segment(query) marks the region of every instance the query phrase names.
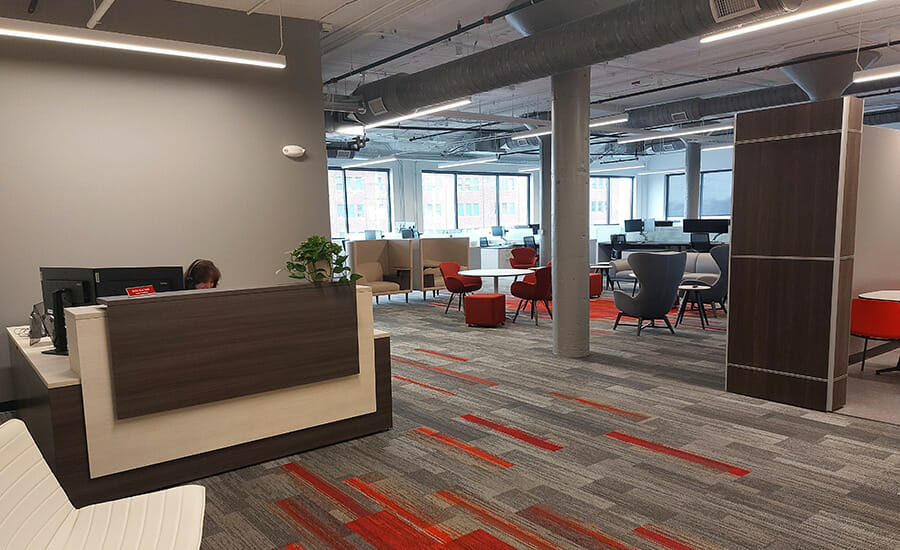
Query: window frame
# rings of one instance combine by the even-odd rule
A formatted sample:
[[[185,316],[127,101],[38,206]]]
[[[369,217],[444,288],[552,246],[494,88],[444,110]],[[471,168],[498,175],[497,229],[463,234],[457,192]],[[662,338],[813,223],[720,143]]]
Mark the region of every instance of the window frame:
[[[454,210],[455,214],[453,231],[460,231],[459,226],[459,180],[460,176],[478,176],[482,177],[487,176],[494,178],[495,203],[494,212],[494,219],[495,225],[500,225],[500,178],[504,176],[511,177],[517,177],[527,178],[526,201],[526,213],[527,226],[532,223],[531,209],[532,205],[532,195],[534,180],[531,174],[516,173],[510,172],[484,172],[452,171],[438,170],[421,170],[419,177],[419,181],[421,186],[422,175],[426,173],[444,175],[453,175],[454,203]],[[422,228],[427,231],[427,227]]]
[[[392,170],[388,168],[369,168],[365,167],[357,168],[346,168],[338,166],[328,166],[327,171],[338,171],[342,172],[344,201],[344,235],[349,235],[349,220],[348,195],[347,172],[382,172],[387,174],[387,204],[388,232],[393,232],[393,177]]]
[[[703,206],[704,180],[705,174],[729,172],[732,173],[732,181],[731,192],[733,195],[733,169],[719,169],[713,170],[701,171],[699,205],[700,210],[699,214],[701,219],[704,219]],[[718,215],[712,215],[706,219],[731,219],[731,214],[726,216]]]
[[[607,179],[606,192],[607,213],[606,211],[606,224],[592,224],[595,225],[616,225],[610,223],[610,219],[612,210],[611,203],[611,197],[612,179],[631,179],[631,191],[630,212],[631,220],[634,216],[636,183],[636,176],[603,175],[589,175],[589,195],[588,200],[592,208],[594,202],[591,198],[592,180],[596,180]],[[602,199],[597,205],[598,211],[602,203]]]
[[[669,209],[670,177],[675,176],[686,176],[686,172],[673,172],[665,174],[664,197],[664,215],[666,220],[674,219],[678,219],[680,216],[670,216]],[[699,215],[702,220],[704,216],[702,209],[703,201],[703,179],[706,174],[715,173],[732,172],[732,194],[733,192],[733,169],[716,169],[714,170],[706,170],[700,172],[700,189],[699,204],[700,210]],[[730,219],[731,215],[726,216],[713,216],[709,219]],[[685,216],[679,218],[685,219],[687,213],[685,212]],[[685,201],[685,208],[688,206]]]

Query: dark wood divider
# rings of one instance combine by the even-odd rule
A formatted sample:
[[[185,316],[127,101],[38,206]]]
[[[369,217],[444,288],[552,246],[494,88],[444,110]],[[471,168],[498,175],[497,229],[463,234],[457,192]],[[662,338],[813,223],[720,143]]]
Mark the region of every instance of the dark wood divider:
[[[116,416],[123,419],[347,376],[359,373],[356,289],[354,285],[336,284],[320,285],[293,284],[273,287],[227,290],[185,291],[134,297],[115,297],[98,300],[108,306],[108,327]]]
[[[845,403],[850,304],[863,102],[856,98],[842,98],[738,114],[736,118],[727,366],[726,390],[818,410],[837,410]]]

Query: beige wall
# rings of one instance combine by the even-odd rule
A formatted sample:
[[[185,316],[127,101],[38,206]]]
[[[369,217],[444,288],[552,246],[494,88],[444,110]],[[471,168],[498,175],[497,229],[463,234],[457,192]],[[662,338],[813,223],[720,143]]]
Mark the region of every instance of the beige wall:
[[[197,257],[213,258],[223,272],[222,285],[231,287],[272,283],[285,251],[312,233],[329,234],[318,26],[312,21],[285,21],[285,52],[289,69],[282,71],[5,39],[0,40],[0,287],[0,320],[4,326],[25,323],[32,304],[40,301],[39,267],[50,265],[97,266],[186,265]],[[279,47],[277,19],[158,0],[116,2],[102,22],[104,29],[273,52]],[[48,22],[84,25],[91,12],[91,2],[41,3],[36,17]],[[6,343],[0,344],[0,402],[10,399]],[[295,143],[307,148],[306,158],[299,162],[282,156],[281,147]],[[24,9],[18,2],[14,9],[0,6],[0,17],[25,17]]]

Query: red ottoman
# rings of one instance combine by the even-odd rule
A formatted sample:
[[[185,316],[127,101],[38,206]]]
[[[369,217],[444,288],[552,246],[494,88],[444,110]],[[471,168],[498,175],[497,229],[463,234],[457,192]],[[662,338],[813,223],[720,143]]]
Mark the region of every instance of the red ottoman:
[[[475,325],[482,326],[496,326],[505,323],[506,305],[506,297],[502,294],[470,294],[465,297],[465,318],[467,325],[471,326]]]

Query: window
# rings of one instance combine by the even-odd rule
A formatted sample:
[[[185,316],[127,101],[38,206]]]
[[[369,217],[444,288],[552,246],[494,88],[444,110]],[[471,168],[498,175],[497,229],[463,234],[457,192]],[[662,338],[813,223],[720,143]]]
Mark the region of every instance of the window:
[[[457,173],[451,172],[422,172],[423,204],[436,204],[432,212],[426,206],[423,210],[423,230],[432,231],[459,229],[485,230],[497,225],[510,226],[529,224],[530,194],[531,179],[529,175]],[[442,211],[448,215],[441,216]]]
[[[521,225],[527,225],[529,221],[528,212],[530,204],[529,200],[530,176],[499,175],[499,201],[506,206],[505,210],[501,209],[499,217],[499,225],[506,227]]]
[[[422,172],[423,203],[435,204],[433,212],[425,211],[423,218],[423,230],[436,231],[454,229],[456,225],[456,217],[457,213],[461,216],[463,212],[457,212],[455,195],[456,191],[456,179],[454,174],[450,174],[430,172]]]
[[[731,217],[732,171],[728,171],[717,171],[703,172],[701,175],[701,191],[700,212],[701,218],[714,217]]]
[[[680,220],[684,218],[686,214],[686,205],[687,191],[686,176],[683,174],[670,174],[666,176],[665,203],[665,216],[667,220]]]
[[[386,170],[359,170],[329,169],[329,189],[331,228],[332,236],[343,236],[348,233],[361,232],[370,229],[391,232],[391,209],[390,172]]]
[[[457,186],[457,201],[466,204],[466,215],[458,220],[458,229],[477,229],[489,227],[496,224],[497,214],[497,178],[493,175],[471,174],[458,178],[462,181]]]
[[[590,177],[590,224],[595,225],[618,224],[632,217],[633,207],[633,191],[634,179],[630,177]]]

